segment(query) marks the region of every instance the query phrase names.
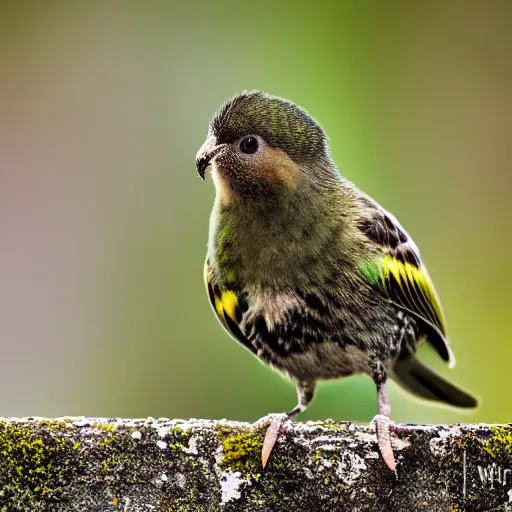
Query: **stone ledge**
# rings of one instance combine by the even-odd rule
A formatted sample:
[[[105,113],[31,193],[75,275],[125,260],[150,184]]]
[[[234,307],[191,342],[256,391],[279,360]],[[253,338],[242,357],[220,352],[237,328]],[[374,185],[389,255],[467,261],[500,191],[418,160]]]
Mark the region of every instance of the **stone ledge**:
[[[99,512],[266,511],[373,511],[512,511],[512,425],[444,425],[418,426],[395,437],[393,444],[398,465],[396,474],[391,473],[380,459],[373,430],[370,426],[329,421],[314,423],[289,423],[286,433],[281,436],[265,470],[261,470],[260,453],[264,434],[246,423],[205,420],[70,418],[0,418],[0,510],[8,512],[62,511]]]

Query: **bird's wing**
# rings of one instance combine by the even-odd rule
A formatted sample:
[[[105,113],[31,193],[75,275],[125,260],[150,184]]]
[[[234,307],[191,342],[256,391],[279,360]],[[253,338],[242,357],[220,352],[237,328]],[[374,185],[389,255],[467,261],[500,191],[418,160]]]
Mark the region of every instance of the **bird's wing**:
[[[382,255],[360,260],[359,265],[361,272],[370,284],[375,285],[382,289],[393,302],[423,321],[426,328],[428,341],[433,345],[443,359],[453,366],[454,359],[446,338],[445,322],[438,297],[425,267],[422,263],[418,249],[406,232],[392,215],[365,198],[365,203],[369,208],[366,215],[359,225],[362,232],[374,243],[382,248]]]
[[[256,350],[243,334],[239,328],[239,324],[241,320],[241,316],[240,299],[238,295],[235,291],[228,289],[222,289],[212,282],[212,276],[208,259],[205,261],[204,276],[205,284],[210,302],[217,318],[226,331],[238,342],[252,353],[256,355]]]

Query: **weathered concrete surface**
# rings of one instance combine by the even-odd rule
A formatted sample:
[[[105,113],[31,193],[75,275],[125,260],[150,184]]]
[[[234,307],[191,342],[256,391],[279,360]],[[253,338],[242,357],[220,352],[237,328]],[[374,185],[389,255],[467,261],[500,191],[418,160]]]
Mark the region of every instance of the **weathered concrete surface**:
[[[151,419],[143,420],[98,419],[94,418],[21,419],[0,419],[0,511],[64,511],[124,512],[145,511],[165,512],[192,511],[321,511],[512,511],[512,426],[448,426],[416,427],[413,431],[400,434],[394,444],[398,466],[397,475],[391,474],[379,457],[372,427],[343,423],[289,423],[286,432],[278,442],[265,471],[261,470],[260,457],[263,435],[248,424],[224,421]]]

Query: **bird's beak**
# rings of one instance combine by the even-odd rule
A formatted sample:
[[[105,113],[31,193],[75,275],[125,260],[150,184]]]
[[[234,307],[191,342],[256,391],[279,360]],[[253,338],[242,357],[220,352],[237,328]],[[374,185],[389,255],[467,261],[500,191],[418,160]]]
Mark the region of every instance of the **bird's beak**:
[[[206,179],[205,178],[205,172],[211,161],[218,153],[224,146],[224,144],[217,145],[217,141],[215,135],[209,134],[206,139],[202,146],[199,150],[196,156],[196,165],[197,171],[202,180]]]

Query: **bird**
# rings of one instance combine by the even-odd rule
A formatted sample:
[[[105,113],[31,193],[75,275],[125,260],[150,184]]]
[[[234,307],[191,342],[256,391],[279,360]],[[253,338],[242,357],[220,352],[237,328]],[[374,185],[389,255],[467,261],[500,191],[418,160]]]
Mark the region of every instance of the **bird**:
[[[462,408],[476,408],[477,400],[420,361],[416,352],[423,342],[433,347],[441,359],[453,368],[455,360],[447,340],[445,321],[438,296],[415,243],[395,217],[341,174],[331,156],[329,143],[323,128],[306,110],[287,100],[258,90],[238,93],[222,105],[210,121],[206,139],[196,155],[196,170],[204,182],[206,170],[210,167],[216,193],[210,220],[204,278],[208,297],[217,319],[232,338],[261,361],[292,381],[296,388],[298,400],[296,406],[287,413],[269,415],[261,463],[265,466],[284,422],[305,411],[313,398],[317,382],[360,374],[368,375],[375,383],[377,394],[377,414],[374,419],[379,450],[386,465],[394,472],[397,467],[389,436],[393,426],[387,383],[390,378],[416,396]]]

